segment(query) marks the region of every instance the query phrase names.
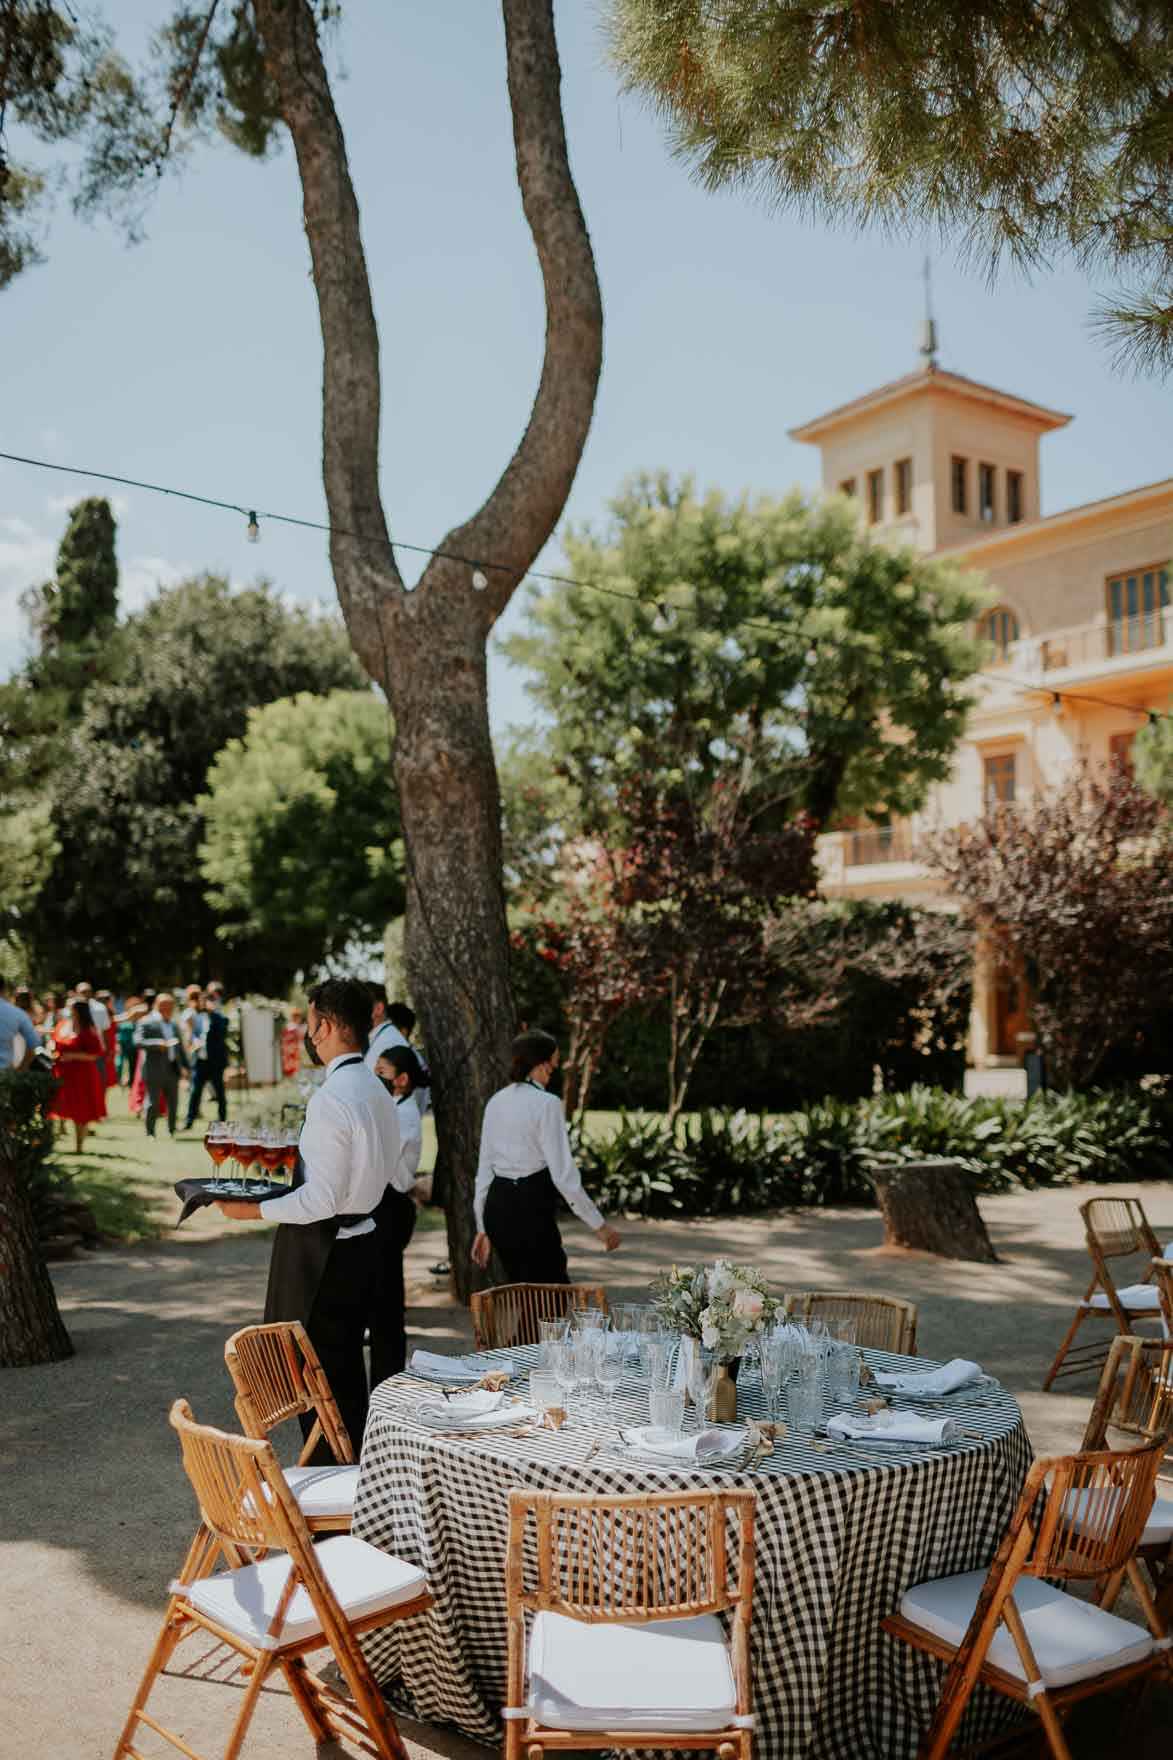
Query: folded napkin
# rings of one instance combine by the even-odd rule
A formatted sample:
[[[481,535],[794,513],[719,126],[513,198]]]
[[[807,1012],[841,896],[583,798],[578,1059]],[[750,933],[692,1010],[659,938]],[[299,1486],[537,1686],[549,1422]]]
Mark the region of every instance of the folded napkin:
[[[955,1440],[959,1434],[956,1420],[948,1417],[933,1419],[918,1413],[881,1411],[871,1415],[838,1413],[827,1421],[827,1435],[842,1440],[861,1440],[896,1443],[938,1444]]]
[[[415,1350],[410,1358],[409,1371],[414,1376],[448,1385],[466,1384],[472,1386],[479,1382],[485,1374],[499,1370],[512,1378],[516,1367],[511,1360],[491,1361],[474,1357],[451,1357],[422,1350]]]
[[[667,1461],[690,1463],[711,1463],[737,1454],[745,1447],[746,1429],[724,1430],[710,1429],[669,1442],[663,1441],[663,1431],[651,1426],[625,1430],[622,1434],[629,1447],[643,1454],[653,1454]]]
[[[890,1372],[874,1370],[874,1379],[880,1387],[909,1395],[920,1394],[927,1396],[947,1395],[983,1378],[983,1371],[978,1363],[962,1359],[954,1359],[944,1365],[930,1370]]]
[[[419,1423],[432,1430],[460,1432],[513,1426],[538,1416],[536,1408],[511,1402],[504,1393],[475,1391],[457,1395],[447,1401],[428,1401],[418,1407],[414,1415]]]

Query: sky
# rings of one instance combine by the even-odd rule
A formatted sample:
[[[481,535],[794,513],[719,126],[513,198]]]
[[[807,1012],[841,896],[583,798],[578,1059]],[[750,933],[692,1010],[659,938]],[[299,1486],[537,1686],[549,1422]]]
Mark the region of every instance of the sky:
[[[788,428],[917,366],[924,244],[861,236],[770,212],[741,195],[707,195],[671,155],[660,123],[620,89],[605,59],[595,0],[558,0],[557,13],[571,163],[595,247],[606,313],[605,362],[595,420],[565,517],[599,524],[625,475],[663,467],[732,493],[818,487],[818,451],[787,439]],[[223,146],[197,150],[181,176],[160,183],[142,244],[129,249],[108,224],[81,225],[62,207],[51,225],[47,260],[0,293],[0,450],[174,486],[248,506],[325,519],[320,470],[320,338],[291,150],[258,164]],[[514,176],[500,9],[490,0],[348,0],[335,55],[335,87],[360,207],[383,352],[382,484],[393,538],[430,546],[481,503],[514,448],[527,417],[541,363],[544,322],[540,283]],[[1044,514],[1173,474],[1173,404],[1167,387],[1118,375],[1087,322],[1102,287],[1067,265],[1029,281],[1006,274],[994,285],[935,245],[933,280],[942,365],[1077,417],[1042,444]],[[333,603],[324,538],[264,523],[259,546],[248,544],[240,517],[133,490],[115,491],[124,611],[192,572],[215,570],[242,584],[264,574],[295,601]],[[101,485],[0,461],[0,673],[17,664],[25,647],[17,596],[48,575],[69,505]],[[490,659],[491,716],[496,731],[531,718],[523,677],[498,654]],[[167,9],[163,0],[106,0],[127,49],[136,54]],[[500,628],[524,616],[520,593]],[[558,568],[556,540],[538,565]]]

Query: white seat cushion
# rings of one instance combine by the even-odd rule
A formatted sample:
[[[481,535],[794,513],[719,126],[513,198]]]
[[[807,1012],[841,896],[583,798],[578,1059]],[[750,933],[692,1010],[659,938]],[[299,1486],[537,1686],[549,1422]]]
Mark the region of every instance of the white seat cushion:
[[[1143,1546],[1169,1543],[1173,1538],[1173,1499],[1157,1497],[1154,1502],[1139,1543]],[[1082,1532],[1081,1516],[1090,1495],[1095,1497],[1101,1518],[1106,1508],[1114,1515],[1119,1494],[1101,1489],[1097,1492],[1090,1492],[1085,1487],[1069,1492],[1064,1508],[1074,1508],[1074,1514],[1071,1525],[1076,1532]]]
[[[262,1648],[279,1648],[321,1632],[321,1624],[303,1584],[294,1591],[279,1637],[271,1640],[266,1635],[291,1568],[289,1556],[279,1553],[257,1564],[215,1574],[180,1591],[195,1607],[237,1635]],[[344,1613],[354,1619],[412,1599],[427,1588],[422,1570],[349,1535],[337,1535],[317,1544],[314,1553]]]
[[[306,1519],[352,1515],[359,1470],[357,1464],[319,1467],[305,1466],[285,1469],[284,1475]]]
[[[1147,1630],[1052,1587],[1039,1579],[1022,1577],[1015,1583],[1014,1598],[1047,1688],[1058,1688],[1142,1660],[1152,1652],[1153,1641]],[[906,1620],[955,1646],[961,1645],[988,1572],[978,1571],[916,1585],[903,1596],[899,1610]],[[986,1655],[989,1662],[1023,1682],[1027,1678],[1009,1631],[999,1626]]]
[[[1116,1292],[1122,1307],[1126,1310],[1138,1312],[1159,1312],[1159,1295],[1156,1286],[1151,1284],[1139,1284],[1121,1288]],[[1086,1305],[1101,1311],[1110,1309],[1109,1299],[1103,1291],[1097,1291]]]
[[[550,1611],[535,1616],[529,1652],[530,1712],[541,1725],[557,1729],[691,1731],[728,1729],[736,1710],[736,1696],[726,1640],[719,1620],[713,1615],[641,1625],[582,1622]]]

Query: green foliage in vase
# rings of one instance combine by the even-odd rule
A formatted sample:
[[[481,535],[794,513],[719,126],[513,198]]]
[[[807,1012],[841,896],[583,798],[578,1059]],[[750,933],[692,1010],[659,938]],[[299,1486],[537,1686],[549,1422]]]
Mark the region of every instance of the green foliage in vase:
[[[250,710],[244,737],[230,740],[215,758],[207,775],[207,792],[196,801],[206,828],[199,856],[211,906],[220,914],[216,938],[228,948],[263,942],[267,956],[290,972],[312,970],[344,952],[349,942],[380,939],[390,919],[403,911],[402,847],[396,797],[389,785],[391,731],[386,704],[372,692],[336,690],[320,696],[304,693]]]

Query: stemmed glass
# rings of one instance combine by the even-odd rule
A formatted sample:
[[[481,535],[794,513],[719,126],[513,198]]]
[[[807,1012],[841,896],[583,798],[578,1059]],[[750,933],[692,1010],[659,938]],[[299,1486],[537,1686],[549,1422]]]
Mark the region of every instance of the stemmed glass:
[[[612,1335],[603,1335],[595,1359],[594,1367],[595,1379],[601,1395],[605,1398],[608,1425],[613,1425],[615,1393],[622,1379],[624,1370],[625,1348],[623,1340]]]
[[[291,1184],[296,1170],[300,1139],[300,1131],[295,1129],[287,1129],[283,1132],[282,1141],[282,1160],[287,1174],[288,1180]]]
[[[265,1126],[257,1133],[259,1144],[258,1157],[267,1174],[272,1178],[276,1173],[283,1159],[284,1148],[282,1132],[271,1126]]]
[[[698,1432],[704,1428],[718,1364],[715,1352],[702,1346],[698,1341],[694,1341],[688,1363],[687,1380],[687,1391],[694,1408],[695,1425]]]
[[[572,1397],[578,1390],[580,1382],[578,1357],[574,1343],[568,1340],[562,1340],[550,1346],[550,1367],[562,1391],[566,1410],[570,1414]]]
[[[218,1121],[210,1124],[207,1129],[204,1140],[204,1146],[214,1165],[217,1176],[223,1163],[231,1153],[232,1147],[230,1126]]]
[[[761,1361],[761,1375],[763,1392],[767,1405],[770,1420],[777,1422],[777,1403],[788,1376],[790,1355],[789,1341],[784,1334],[775,1333],[766,1337],[762,1342]]]
[[[233,1152],[235,1160],[241,1170],[240,1177],[240,1188],[243,1193],[247,1193],[248,1183],[248,1170],[256,1160],[260,1147],[258,1133],[254,1127],[239,1127],[234,1134]]]

